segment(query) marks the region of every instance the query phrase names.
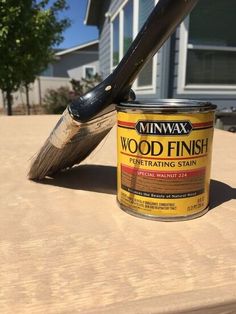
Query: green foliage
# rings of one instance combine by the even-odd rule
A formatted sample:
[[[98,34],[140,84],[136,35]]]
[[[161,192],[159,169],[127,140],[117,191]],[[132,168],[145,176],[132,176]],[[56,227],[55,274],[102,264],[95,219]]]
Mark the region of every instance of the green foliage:
[[[89,90],[94,87],[100,82],[101,82],[101,78],[100,75],[96,74],[95,76],[90,79],[86,79],[82,78],[81,80],[77,80],[73,79],[70,82],[72,86],[72,90],[68,87],[61,87],[55,90],[56,89],[48,89],[46,95],[45,94],[43,105],[45,109],[45,112],[49,114],[61,114],[71,102],[88,91]]]
[[[72,100],[73,99],[73,95],[69,87],[61,87],[55,90],[53,89],[48,89],[48,90],[44,98],[44,103],[43,105],[45,109],[45,112],[49,114],[61,114]]]
[[[84,87],[81,81],[79,80],[72,79],[70,82],[72,86],[73,92],[76,93],[74,94],[79,96],[82,95],[84,92]]]
[[[93,77],[89,78],[83,78],[80,80],[78,80],[72,79],[71,82],[73,90],[73,91],[79,95],[83,94],[95,87],[96,85],[102,81],[102,79],[101,77],[97,72]]]
[[[21,84],[25,86],[34,81],[37,75],[44,70],[53,59],[53,46],[57,45],[63,40],[62,33],[70,23],[68,19],[59,19],[58,13],[67,8],[66,0],[57,0],[49,7],[49,0],[40,1],[32,0],[11,1],[3,0],[0,3],[0,53],[1,57],[0,68],[0,88],[9,95],[14,91],[18,89]]]

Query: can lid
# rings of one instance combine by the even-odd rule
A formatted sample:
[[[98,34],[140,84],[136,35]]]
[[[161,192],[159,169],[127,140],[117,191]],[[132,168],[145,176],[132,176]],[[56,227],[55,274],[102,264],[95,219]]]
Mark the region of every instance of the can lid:
[[[213,111],[218,107],[210,102],[204,101],[184,99],[143,99],[138,101],[121,102],[118,106],[117,104],[117,109],[122,111],[131,110],[151,111],[160,112],[169,112],[167,113],[176,112],[187,112],[191,111],[195,112],[206,111]]]

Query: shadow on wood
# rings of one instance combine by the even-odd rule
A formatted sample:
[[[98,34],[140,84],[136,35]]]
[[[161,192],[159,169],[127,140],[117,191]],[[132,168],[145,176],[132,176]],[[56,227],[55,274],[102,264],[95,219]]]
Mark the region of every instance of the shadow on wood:
[[[211,210],[220,205],[230,200],[235,199],[236,199],[236,188],[232,188],[232,187],[220,181],[215,180],[211,180],[210,185],[210,210]]]
[[[52,177],[47,177],[41,181],[37,181],[40,183],[62,187],[70,189],[82,190],[110,194],[116,194],[116,167],[112,166],[98,165],[80,165],[67,170],[56,174]]]

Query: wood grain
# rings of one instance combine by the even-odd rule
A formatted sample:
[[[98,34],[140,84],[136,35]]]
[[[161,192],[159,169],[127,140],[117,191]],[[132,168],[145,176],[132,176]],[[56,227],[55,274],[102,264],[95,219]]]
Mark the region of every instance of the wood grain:
[[[115,173],[116,157],[115,128],[93,154],[87,159],[82,168],[78,167],[41,183],[28,181],[26,177],[30,157],[41,145],[58,119],[58,116],[33,116],[29,117],[0,117],[0,248],[0,312],[5,314],[10,313],[87,313],[210,313],[235,313],[236,305],[236,176],[236,154],[235,135],[218,131],[215,134],[212,175],[214,180],[211,188],[212,210],[202,217],[191,221],[168,223],[139,219],[125,213],[117,206],[115,191]],[[86,178],[87,172],[90,179]]]

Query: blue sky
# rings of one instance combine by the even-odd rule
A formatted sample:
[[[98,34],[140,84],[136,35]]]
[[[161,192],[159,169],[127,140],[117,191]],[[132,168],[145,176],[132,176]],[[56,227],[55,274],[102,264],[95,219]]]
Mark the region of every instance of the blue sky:
[[[87,0],[67,0],[67,2],[70,8],[67,11],[63,12],[63,16],[68,16],[71,20],[71,26],[64,33],[64,40],[59,46],[59,48],[68,48],[87,42],[98,38],[98,32],[96,27],[92,26],[88,26],[84,25],[84,22],[87,4]]]

